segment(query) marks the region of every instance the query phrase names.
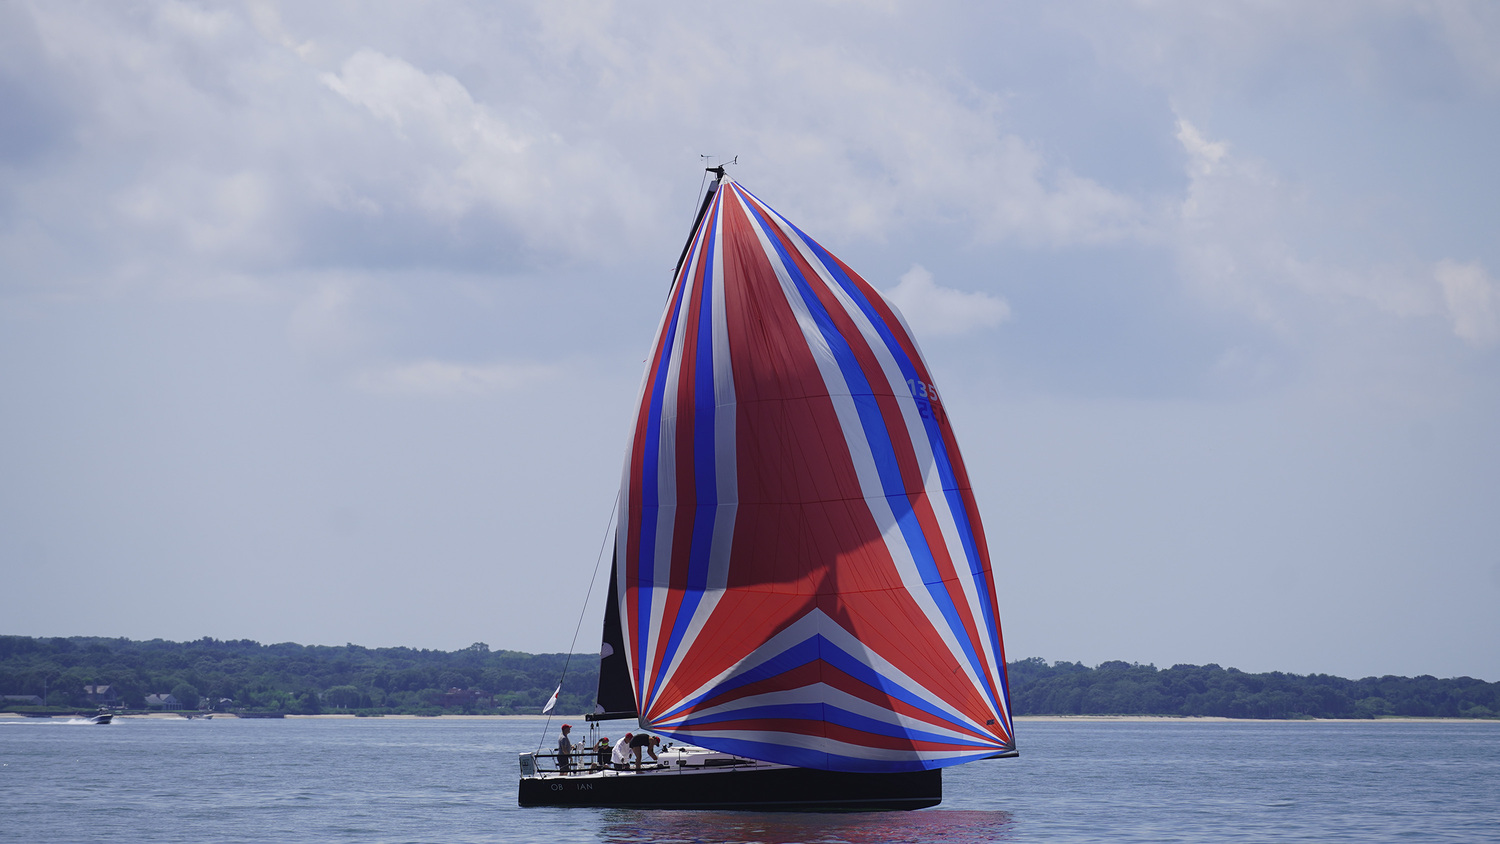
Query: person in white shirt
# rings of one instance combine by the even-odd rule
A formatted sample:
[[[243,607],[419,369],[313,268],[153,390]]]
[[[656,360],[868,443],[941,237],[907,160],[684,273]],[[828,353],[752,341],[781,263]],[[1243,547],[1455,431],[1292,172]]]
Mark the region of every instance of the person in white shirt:
[[[633,733],[626,733],[614,746],[612,753],[611,760],[616,770],[627,770],[632,753],[630,744],[633,737]]]

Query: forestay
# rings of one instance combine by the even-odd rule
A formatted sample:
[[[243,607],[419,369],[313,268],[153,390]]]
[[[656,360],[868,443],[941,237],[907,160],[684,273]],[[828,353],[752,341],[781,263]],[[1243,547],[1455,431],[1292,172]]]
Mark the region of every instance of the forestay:
[[[678,270],[646,370],[623,478],[616,553],[620,623],[641,724],[652,730],[710,748],[772,762],[826,770],[893,771],[936,768],[1014,749],[995,584],[977,509],[940,394],[906,325],[892,305],[846,265],[732,180],[724,177],[708,202]]]

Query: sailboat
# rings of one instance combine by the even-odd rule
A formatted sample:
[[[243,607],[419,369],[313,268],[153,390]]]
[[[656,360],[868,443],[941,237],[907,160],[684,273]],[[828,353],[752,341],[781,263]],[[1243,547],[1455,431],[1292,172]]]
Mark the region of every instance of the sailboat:
[[[945,766],[1017,755],[993,573],[978,511],[944,402],[910,329],[896,308],[847,265],[717,167],[679,261],[644,374],[623,469],[594,722],[626,718],[669,742],[650,766],[593,764],[548,771],[546,754],[521,754],[520,805],[838,811],[920,808],[940,803]]]

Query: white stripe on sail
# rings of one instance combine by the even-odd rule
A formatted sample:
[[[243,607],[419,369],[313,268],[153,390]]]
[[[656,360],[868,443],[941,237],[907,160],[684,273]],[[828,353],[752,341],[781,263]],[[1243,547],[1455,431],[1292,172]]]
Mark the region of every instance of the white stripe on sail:
[[[692,730],[684,722],[707,718],[730,719],[735,713],[748,712],[760,707],[802,704],[825,704],[906,731],[925,733],[935,737],[918,741],[947,741],[1001,748],[1003,743],[981,730],[979,736],[945,725],[910,716],[851,694],[825,683],[811,685],[741,698],[719,706],[695,710],[690,716],[661,722],[652,726],[659,729]]]
[[[970,751],[910,750],[878,748],[843,742],[823,736],[815,736],[792,732],[741,730],[737,729],[728,731],[704,730],[681,733],[685,741],[702,741],[706,739],[720,739],[761,743],[876,762],[892,762],[899,763],[916,761],[935,762],[982,759],[995,753],[995,748],[980,748]]]

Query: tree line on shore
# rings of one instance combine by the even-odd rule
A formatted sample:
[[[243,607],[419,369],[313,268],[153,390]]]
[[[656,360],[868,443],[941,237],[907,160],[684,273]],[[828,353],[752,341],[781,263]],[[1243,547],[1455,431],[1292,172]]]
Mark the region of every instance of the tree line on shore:
[[[399,647],[325,646],[285,643],[264,645],[251,640],[139,641],[121,638],[0,636],[0,696],[46,696],[44,707],[87,708],[101,703],[97,688],[105,685],[118,705],[129,710],[146,709],[148,696],[170,694],[182,708],[295,714],[350,713],[361,714],[519,714],[540,712],[569,665],[558,700],[558,712],[577,713],[592,710],[598,655],[534,654],[492,649],[482,642],[452,652]],[[26,705],[12,701],[7,708],[24,711]]]
[[[1022,715],[1125,715],[1200,716],[1269,719],[1327,718],[1364,719],[1391,716],[1463,718],[1494,718],[1500,715],[1500,684],[1465,677],[1441,679],[1428,675],[1413,677],[1384,676],[1352,680],[1323,674],[1299,675],[1280,672],[1248,673],[1212,664],[1202,666],[1179,664],[1166,669],[1119,661],[1106,662],[1091,668],[1079,663],[1031,658],[1008,664],[1013,711]]]
[[[120,638],[0,636],[0,696],[0,707],[20,711],[53,708],[85,709],[101,704],[100,686],[109,686],[109,702],[127,709],[147,709],[147,696],[171,694],[182,708],[293,714],[536,714],[561,682],[556,712],[569,715],[591,711],[598,669],[597,654],[535,654],[493,649],[481,642],[457,651],[257,643],[249,640],[139,641]],[[1500,717],[1500,684],[1470,678],[1386,677],[1352,680],[1320,674],[1248,673],[1215,665],[1177,665],[1167,668],[1115,661],[1095,665],[1030,658],[1008,664],[1013,712],[1018,715],[1144,715],[1252,718]]]

